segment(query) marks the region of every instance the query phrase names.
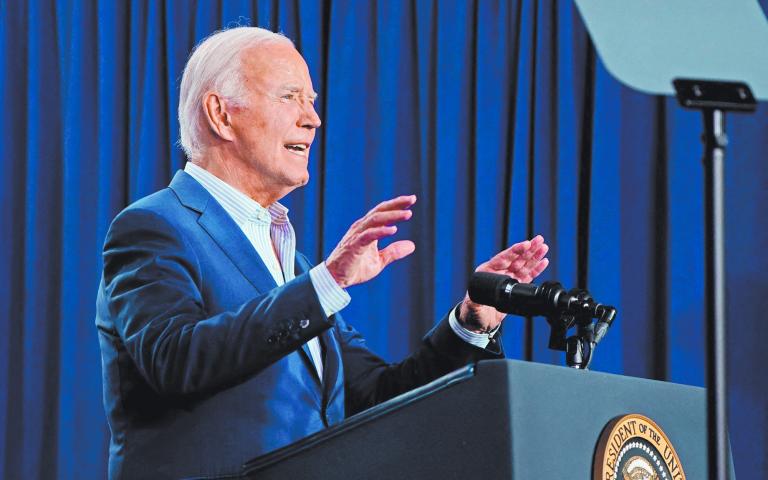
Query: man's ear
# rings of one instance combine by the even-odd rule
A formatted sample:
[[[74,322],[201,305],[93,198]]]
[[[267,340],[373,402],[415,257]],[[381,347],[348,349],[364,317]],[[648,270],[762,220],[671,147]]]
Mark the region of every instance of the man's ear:
[[[230,113],[227,110],[225,100],[215,92],[207,92],[203,98],[203,106],[204,113],[213,134],[226,141],[234,141],[234,132],[232,128]]]

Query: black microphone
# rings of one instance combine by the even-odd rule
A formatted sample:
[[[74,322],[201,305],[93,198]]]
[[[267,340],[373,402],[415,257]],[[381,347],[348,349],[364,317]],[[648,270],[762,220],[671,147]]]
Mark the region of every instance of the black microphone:
[[[615,308],[594,302],[586,290],[574,289],[566,291],[559,282],[545,282],[540,285],[519,282],[509,276],[483,272],[476,272],[471,277],[468,289],[470,299],[476,303],[492,306],[501,312],[523,316],[545,316],[551,319],[558,317],[567,318],[598,318],[594,331],[594,338],[590,340],[596,343],[603,338],[615,317],[616,312]],[[564,335],[563,328],[567,330],[573,324],[569,322],[558,326],[558,330]]]
[[[560,285],[554,282],[546,282],[541,285],[526,283],[521,283],[509,276],[483,272],[476,272],[471,277],[468,289],[469,297],[476,303],[492,306],[501,312],[523,316],[547,316],[557,313],[561,298],[565,292]]]

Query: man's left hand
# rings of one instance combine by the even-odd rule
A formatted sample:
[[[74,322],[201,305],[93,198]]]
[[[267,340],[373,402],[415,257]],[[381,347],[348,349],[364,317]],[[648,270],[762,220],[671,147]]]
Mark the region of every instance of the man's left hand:
[[[532,239],[517,243],[496,255],[488,261],[478,266],[475,271],[507,275],[522,283],[529,283],[547,268],[549,261],[545,256],[548,251],[548,247],[542,236],[538,235]],[[458,320],[460,324],[469,330],[478,333],[489,333],[498,327],[506,315],[492,307],[478,304],[471,301],[467,293],[461,305]]]

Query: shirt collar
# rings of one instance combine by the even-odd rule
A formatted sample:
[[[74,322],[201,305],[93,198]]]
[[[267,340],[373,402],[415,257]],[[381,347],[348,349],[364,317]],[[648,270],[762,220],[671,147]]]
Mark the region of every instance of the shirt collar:
[[[200,183],[238,224],[244,224],[248,222],[263,224],[284,224],[289,222],[287,214],[289,210],[277,201],[266,208],[245,194],[216,176],[205,169],[191,162],[187,162],[183,170]]]
[[[288,214],[289,209],[283,205],[278,202],[276,202],[269,206],[268,211],[271,217],[272,223],[277,224],[284,224],[289,223]]]

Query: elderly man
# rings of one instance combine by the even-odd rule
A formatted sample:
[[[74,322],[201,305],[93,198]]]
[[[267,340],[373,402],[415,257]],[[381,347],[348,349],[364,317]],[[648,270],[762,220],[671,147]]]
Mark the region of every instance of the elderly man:
[[[179,109],[181,143],[191,162],[174,177],[169,187],[134,203],[117,216],[108,231],[103,253],[104,269],[97,302],[97,324],[103,364],[104,400],[111,431],[109,473],[111,478],[173,478],[237,473],[244,461],[307,436],[348,416],[438,377],[475,360],[499,357],[501,349],[493,337],[504,316],[492,308],[475,305],[466,297],[426,337],[421,347],[400,364],[389,365],[369,351],[360,335],[337,314],[350,302],[346,287],[373,279],[390,263],[409,255],[416,246],[404,239],[379,250],[378,241],[397,232],[395,224],[409,220],[416,196],[404,196],[382,202],[353,224],[326,260],[314,266],[295,249],[295,238],[285,208],[277,201],[309,180],[307,166],[312,141],[321,122],[313,106],[315,95],[306,63],[287,38],[261,29],[242,27],[213,34],[194,50],[183,73]],[[530,281],[548,265],[542,237],[511,246],[478,268]]]

